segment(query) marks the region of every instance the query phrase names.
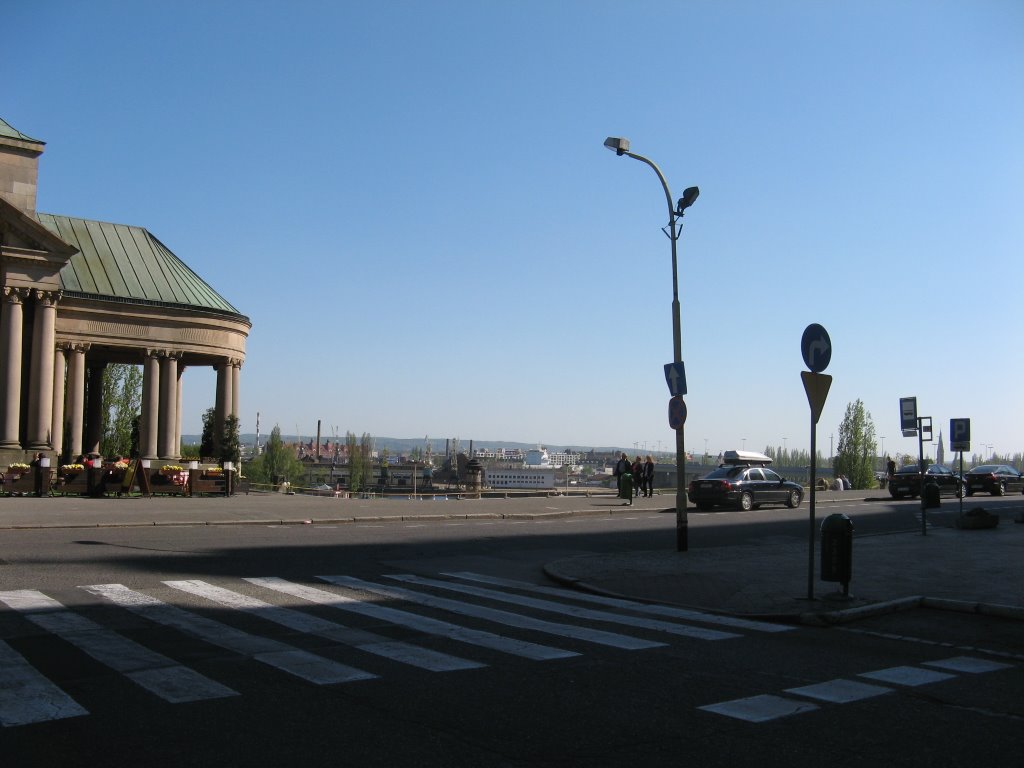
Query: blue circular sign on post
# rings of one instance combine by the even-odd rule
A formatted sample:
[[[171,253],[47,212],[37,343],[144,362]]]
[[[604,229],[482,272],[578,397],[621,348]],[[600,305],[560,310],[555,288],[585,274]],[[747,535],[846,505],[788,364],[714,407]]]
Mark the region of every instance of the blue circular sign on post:
[[[832,349],[829,334],[822,325],[814,323],[810,325],[804,330],[801,341],[801,350],[804,362],[812,373],[820,373],[826,369],[830,362]]]

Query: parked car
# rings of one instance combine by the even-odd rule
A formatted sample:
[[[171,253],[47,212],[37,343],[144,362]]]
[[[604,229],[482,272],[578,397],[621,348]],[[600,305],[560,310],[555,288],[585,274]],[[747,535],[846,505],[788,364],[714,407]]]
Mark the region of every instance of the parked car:
[[[1007,465],[981,465],[970,470],[965,476],[965,480],[967,487],[967,494],[971,495],[976,492],[984,492],[993,495],[1002,495],[1012,491],[1020,491],[1024,494],[1024,476],[1014,468]]]
[[[794,508],[800,505],[804,493],[802,485],[785,479],[767,466],[771,461],[770,457],[750,452],[728,451],[725,455],[725,463],[704,477],[691,482],[688,487],[688,498],[703,512],[718,506],[732,506],[745,511],[758,508],[765,503],[784,503],[787,507]]]
[[[920,469],[918,465],[907,465],[897,470],[889,481],[888,486],[892,498],[899,499],[906,497],[915,498],[921,495],[921,482]],[[935,483],[942,494],[953,494],[958,497],[962,497],[967,490],[964,479],[947,467],[935,464],[930,466],[926,470],[926,483]]]

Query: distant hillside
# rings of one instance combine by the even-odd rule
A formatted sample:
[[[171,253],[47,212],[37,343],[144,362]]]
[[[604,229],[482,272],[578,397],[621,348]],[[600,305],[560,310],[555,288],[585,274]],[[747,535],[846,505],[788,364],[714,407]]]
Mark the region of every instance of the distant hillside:
[[[416,448],[425,449],[428,441],[432,455],[444,455],[446,444],[446,438],[431,438],[427,441],[421,438],[395,438],[374,436],[373,440],[376,450],[387,450],[393,453],[407,453]],[[537,447],[538,443],[527,443],[497,440],[468,440],[459,438],[459,450],[468,454],[471,441],[474,450],[482,448],[518,448],[524,451]],[[583,453],[594,450],[600,453],[616,452],[628,449],[606,446],[558,445],[545,443],[541,445],[551,451],[561,451],[570,450]],[[315,439],[315,435],[304,435],[300,436],[281,434],[282,440],[286,443],[293,443],[301,441],[305,443]],[[257,439],[255,433],[240,434],[240,440],[243,445],[253,445]],[[200,444],[201,435],[182,435],[183,444]],[[270,433],[260,435],[261,445],[266,443]],[[330,435],[321,435],[321,442],[325,443],[332,439]],[[338,438],[343,441],[343,437]]]

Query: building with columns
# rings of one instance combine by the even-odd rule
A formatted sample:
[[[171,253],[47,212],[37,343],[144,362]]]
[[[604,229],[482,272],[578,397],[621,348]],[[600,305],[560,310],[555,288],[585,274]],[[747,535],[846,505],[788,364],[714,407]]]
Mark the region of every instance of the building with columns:
[[[142,412],[140,422],[140,451],[143,458],[174,460],[180,458],[182,373],[188,366],[207,366],[216,369],[215,434],[219,435],[227,417],[239,414],[241,369],[251,322],[143,227],[102,222],[36,212],[38,160],[46,145],[0,120],[0,436],[0,465],[40,452],[66,458],[99,451],[102,426],[102,372],[107,364],[123,363],[143,366]]]

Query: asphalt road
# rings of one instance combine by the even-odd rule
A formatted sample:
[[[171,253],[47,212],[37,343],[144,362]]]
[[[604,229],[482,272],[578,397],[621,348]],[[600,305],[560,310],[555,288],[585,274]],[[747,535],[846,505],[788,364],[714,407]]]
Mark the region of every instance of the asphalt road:
[[[652,614],[647,607],[600,604],[546,582],[542,563],[574,554],[656,548],[673,542],[674,515],[639,508],[632,515],[541,520],[391,521],[345,524],[21,530],[0,533],[0,753],[10,766],[355,766],[774,765],[1009,765],[1024,746],[1024,631],[1019,622],[916,611],[831,629],[723,622],[719,617]],[[760,523],[738,527],[729,514],[691,515],[692,547],[804,535],[807,510],[765,510]],[[857,509],[858,526],[884,530],[916,525],[914,503],[900,502]]]

